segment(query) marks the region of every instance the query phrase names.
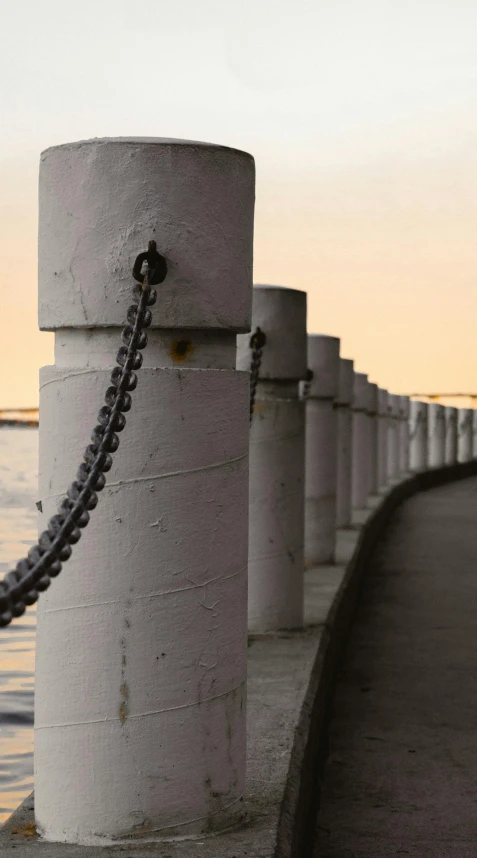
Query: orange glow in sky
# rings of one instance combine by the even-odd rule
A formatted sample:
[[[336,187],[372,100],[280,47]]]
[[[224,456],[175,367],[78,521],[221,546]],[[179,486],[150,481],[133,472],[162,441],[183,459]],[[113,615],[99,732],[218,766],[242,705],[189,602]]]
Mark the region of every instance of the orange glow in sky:
[[[246,0],[237,5],[216,0],[163,2],[114,0],[84,0],[80,7],[55,0],[19,0],[1,12],[0,65],[4,82],[0,152],[0,310],[2,321],[2,359],[0,363],[0,408],[34,406],[38,403],[38,366],[52,362],[53,335],[38,332],[36,318],[37,175],[40,150],[54,144],[96,136],[154,135],[207,140],[247,149],[258,161],[254,280],[291,286],[308,291],[309,330],[341,336],[343,356],[355,358],[356,368],[395,392],[430,391],[477,392],[477,362],[475,358],[477,185],[475,40],[477,5],[467,0],[424,0],[420,3],[337,0],[334,4],[304,0]],[[18,43],[13,32],[22,32],[22,62],[18,63]],[[143,50],[155,41],[155,26],[161,50]]]

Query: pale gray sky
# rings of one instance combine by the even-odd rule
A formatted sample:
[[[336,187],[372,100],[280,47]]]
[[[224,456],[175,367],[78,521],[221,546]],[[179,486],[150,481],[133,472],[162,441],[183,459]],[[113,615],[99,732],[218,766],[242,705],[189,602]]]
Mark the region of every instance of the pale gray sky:
[[[35,334],[36,185],[39,151],[53,144],[96,136],[151,135],[203,139],[250,150],[257,160],[256,278],[309,290],[310,327],[343,337],[343,354],[357,359],[359,368],[402,391],[414,386],[477,386],[477,373],[472,367],[474,333],[467,317],[475,318],[477,149],[477,3],[473,0],[333,0],[244,0],[240,4],[219,0],[84,0],[80,3],[51,0],[0,0],[0,120],[0,310],[17,305],[11,289],[19,274],[27,303],[24,324],[32,354],[27,354],[12,336],[8,344],[19,368],[0,380],[0,406],[36,400],[37,365],[51,358],[51,336]]]

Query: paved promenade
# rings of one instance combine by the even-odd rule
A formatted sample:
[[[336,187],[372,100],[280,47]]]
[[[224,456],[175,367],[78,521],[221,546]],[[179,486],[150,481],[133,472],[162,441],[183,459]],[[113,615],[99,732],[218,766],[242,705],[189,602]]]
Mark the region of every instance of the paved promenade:
[[[477,858],[477,478],[473,478],[417,495],[405,503],[396,513],[366,577],[336,691],[330,733],[330,754],[326,765],[320,811],[317,820],[314,858],[386,858],[397,855],[419,858]]]

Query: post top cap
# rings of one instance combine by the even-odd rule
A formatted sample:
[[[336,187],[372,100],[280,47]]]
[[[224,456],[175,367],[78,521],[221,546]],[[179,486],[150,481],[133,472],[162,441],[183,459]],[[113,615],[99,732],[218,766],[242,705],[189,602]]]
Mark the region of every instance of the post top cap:
[[[255,193],[255,165],[250,155],[215,145],[153,137],[126,137],[85,140],[54,147],[42,153],[39,187],[39,320],[41,329],[122,327],[130,299],[135,259],[146,250],[149,240],[157,240],[157,250],[167,261],[167,275],[159,291],[151,326],[164,329],[227,330],[234,332],[249,330],[251,313],[253,216]]]
[[[382,387],[378,387],[378,412],[380,416],[387,415],[388,399],[388,390]]]
[[[353,377],[353,387],[352,406],[354,410],[360,411],[365,410],[367,411],[369,407],[370,395],[370,384],[368,381],[368,374],[357,372],[355,370]]]
[[[104,137],[92,138],[60,144],[50,147],[42,151],[41,156],[42,160],[48,155],[58,150],[77,149],[87,146],[96,145],[132,145],[136,144],[186,147],[228,152],[232,152],[246,157],[254,161],[253,156],[249,153],[234,147],[229,147],[224,145],[192,140],[176,138],[130,136],[132,137]]]
[[[308,336],[309,339],[319,339],[326,340],[324,339],[333,340],[337,342],[340,343],[340,338],[330,335],[318,333],[309,333]]]
[[[377,413],[378,409],[378,391],[379,389],[377,383],[369,382],[368,380],[368,413],[373,416]]]
[[[299,381],[305,378],[307,367],[307,349],[306,328],[307,296],[306,292],[290,288],[264,284],[259,284],[258,288],[254,286],[252,294],[252,332],[258,325],[267,338],[263,351],[260,368],[260,381]],[[239,335],[237,342],[237,369],[249,370],[251,364],[250,335]]]
[[[309,390],[309,398],[335,399],[338,393],[339,382],[340,360],[339,352],[340,348],[340,339],[333,336],[318,334],[309,334],[307,338],[308,366],[313,373],[313,377]]]
[[[298,289],[291,287],[273,284],[258,283],[254,283],[253,286],[254,289],[267,290],[271,291],[276,290],[283,292],[289,292],[302,294],[307,295],[306,291]]]
[[[339,369],[338,392],[335,402],[340,405],[350,405],[352,400],[354,375],[353,368],[354,364],[353,360],[339,357]]]

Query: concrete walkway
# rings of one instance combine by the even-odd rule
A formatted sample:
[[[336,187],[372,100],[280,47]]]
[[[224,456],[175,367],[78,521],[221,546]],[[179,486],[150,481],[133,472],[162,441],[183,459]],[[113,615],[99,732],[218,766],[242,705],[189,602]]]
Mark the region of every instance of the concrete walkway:
[[[320,811],[317,820],[314,858],[386,858],[397,855],[419,858],[477,858],[477,479],[472,478],[421,494],[407,501],[395,514],[364,581],[363,590],[336,689],[330,733],[330,754],[326,765]]]

